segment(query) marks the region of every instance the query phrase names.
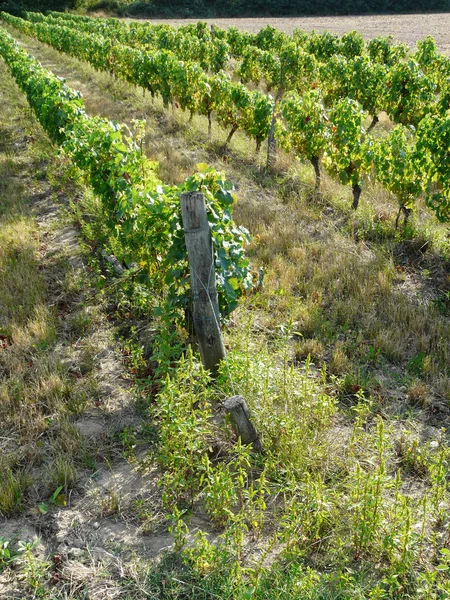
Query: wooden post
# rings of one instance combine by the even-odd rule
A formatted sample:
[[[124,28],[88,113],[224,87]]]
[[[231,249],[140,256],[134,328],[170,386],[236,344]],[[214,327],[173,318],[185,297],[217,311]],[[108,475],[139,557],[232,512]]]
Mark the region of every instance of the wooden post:
[[[257,452],[262,452],[262,446],[257,432],[250,418],[249,410],[245,400],[242,396],[234,396],[227,399],[224,404],[225,409],[230,416],[232,424],[237,436],[241,438],[243,444],[247,445],[252,444],[253,449]]]
[[[270,128],[269,131],[267,150],[266,169],[270,168],[272,164],[272,161],[276,153],[275,127],[276,121],[276,104],[274,104]]]
[[[276,155],[276,142],[275,135],[276,115],[278,106],[283,96],[284,90],[283,86],[284,76],[283,68],[281,66],[280,75],[280,81],[278,89],[276,96],[274,100],[274,104],[269,132],[268,141],[267,152],[266,169],[270,169],[272,162]]]
[[[215,268],[212,242],[205,201],[203,194],[196,192],[186,192],[181,195],[181,206],[190,271],[192,296],[193,300],[193,320],[195,329],[199,342],[201,356],[204,367],[215,374],[221,360],[225,358],[225,350],[220,329],[220,317],[216,285]]]

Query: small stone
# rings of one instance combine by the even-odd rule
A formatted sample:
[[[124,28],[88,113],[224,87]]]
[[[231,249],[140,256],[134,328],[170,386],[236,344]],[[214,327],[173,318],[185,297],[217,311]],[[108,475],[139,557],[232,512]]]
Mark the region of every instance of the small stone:
[[[83,555],[84,551],[83,549],[75,547],[68,549],[67,554],[68,558],[74,560],[78,559]]]

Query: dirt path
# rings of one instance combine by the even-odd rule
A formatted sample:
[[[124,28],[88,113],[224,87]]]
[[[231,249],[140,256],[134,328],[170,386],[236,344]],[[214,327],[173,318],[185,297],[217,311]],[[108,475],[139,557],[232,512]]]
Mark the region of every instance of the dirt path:
[[[439,14],[381,15],[365,16],[327,17],[303,17],[261,18],[203,19],[210,24],[215,24],[224,28],[235,26],[250,32],[256,32],[263,27],[269,24],[287,33],[291,34],[296,28],[308,31],[323,31],[328,30],[340,35],[353,30],[361,32],[365,38],[370,39],[374,37],[392,35],[397,42],[405,42],[409,47],[414,47],[417,41],[431,35],[435,38],[439,49],[446,54],[450,54],[450,13],[441,13]],[[156,23],[169,23],[173,25],[180,25],[197,21],[197,19],[174,19],[170,20],[152,20]]]
[[[41,284],[50,322],[55,326],[55,338],[39,351],[25,340],[33,315],[26,319],[20,338],[13,322],[11,337],[1,336],[0,355],[0,496],[6,459],[18,474],[23,467],[30,482],[21,502],[4,516],[0,505],[0,540],[7,540],[14,553],[20,543],[31,544],[34,567],[53,585],[61,584],[60,593],[50,597],[108,599],[121,597],[120,584],[102,573],[102,565],[109,564],[119,580],[132,553],[148,559],[172,544],[160,503],[160,493],[154,471],[144,475],[137,473],[134,462],[125,460],[123,436],[136,432],[141,423],[119,346],[110,308],[95,291],[95,276],[87,264],[88,258],[77,229],[67,217],[69,201],[77,201],[82,190],[66,179],[55,186],[67,164],[61,163],[29,109],[25,98],[7,73],[4,63],[0,61],[0,98],[6,107],[0,118],[0,224],[0,251],[5,228],[19,231],[22,221],[28,224],[23,248],[11,248],[19,256],[29,251],[36,274],[28,271],[29,288]],[[14,407],[8,405],[8,390],[20,377],[23,362],[30,372],[23,376],[21,403],[26,404],[26,395],[45,388],[45,403],[61,386],[64,391],[39,431],[35,432],[39,419],[38,408],[23,419],[34,422],[19,434]],[[0,553],[0,599],[31,598],[28,558],[18,558],[11,569],[6,569]],[[47,499],[61,482],[56,480],[59,464],[63,470],[73,463],[73,481],[65,485],[59,504]],[[4,293],[0,297],[0,325],[8,326]],[[25,303],[26,294],[19,291],[14,301]],[[7,202],[11,203],[10,211],[2,213]],[[46,566],[51,555],[52,567]],[[0,285],[3,266],[0,262]]]

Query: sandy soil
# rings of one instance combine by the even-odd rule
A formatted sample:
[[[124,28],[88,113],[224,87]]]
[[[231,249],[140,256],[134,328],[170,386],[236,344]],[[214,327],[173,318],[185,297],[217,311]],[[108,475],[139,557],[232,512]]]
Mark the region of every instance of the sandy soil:
[[[431,35],[435,38],[439,48],[443,52],[450,55],[450,13],[435,14],[384,15],[339,17],[303,17],[299,18],[289,17],[277,18],[205,19],[206,22],[225,28],[234,25],[251,32],[256,32],[261,28],[268,24],[288,33],[292,33],[295,28],[320,31],[329,30],[341,35],[352,30],[356,30],[360,32],[368,39],[381,35],[392,35],[397,42],[405,42],[408,46],[413,47],[417,41]],[[175,25],[185,24],[189,22],[196,22],[198,19],[173,19],[171,20],[152,20],[152,22],[165,22]]]

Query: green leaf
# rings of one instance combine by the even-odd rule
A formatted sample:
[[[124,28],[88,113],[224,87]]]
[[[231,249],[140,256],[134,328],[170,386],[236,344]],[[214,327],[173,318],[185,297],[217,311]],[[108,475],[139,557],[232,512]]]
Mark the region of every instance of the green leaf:
[[[55,499],[54,504],[57,506],[66,506],[67,504],[67,498],[65,494],[59,494],[57,498]]]
[[[63,486],[59,486],[54,492],[51,496],[49,500],[49,502],[55,502],[56,499],[62,490],[63,488]]]
[[[238,290],[239,288],[239,280],[235,277],[231,277],[233,278],[229,278],[228,281],[229,284],[234,290]]]
[[[48,513],[50,509],[50,508],[49,504],[45,502],[42,502],[38,504],[38,508],[41,513],[42,514],[44,515]]]
[[[114,148],[117,150],[125,154],[126,154],[129,152],[129,148],[122,142],[120,142],[116,144],[115,143]]]

